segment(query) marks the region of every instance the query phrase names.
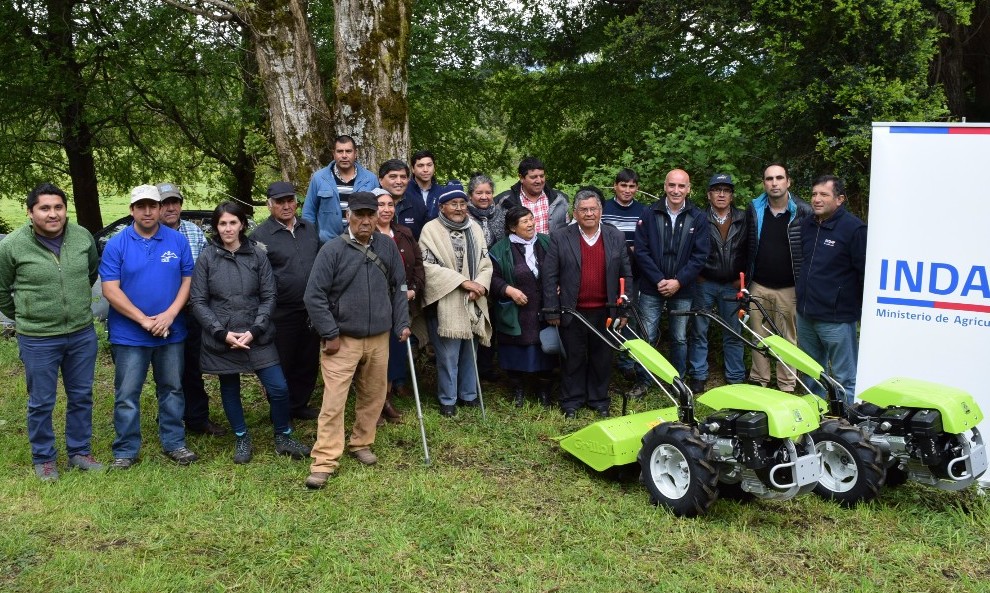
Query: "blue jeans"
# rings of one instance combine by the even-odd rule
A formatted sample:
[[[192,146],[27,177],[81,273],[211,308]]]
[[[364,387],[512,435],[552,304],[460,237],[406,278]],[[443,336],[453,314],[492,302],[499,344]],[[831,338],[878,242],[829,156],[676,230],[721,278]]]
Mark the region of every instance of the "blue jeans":
[[[117,436],[112,445],[112,450],[115,458],[137,458],[141,444],[140,407],[141,392],[146,379],[149,365],[152,366],[158,404],[158,417],[159,437],[163,450],[171,451],[185,446],[185,434],[183,422],[184,406],[184,397],[181,385],[184,343],[179,342],[157,346],[134,346],[112,344],[115,366],[115,390],[114,425]]]
[[[476,362],[473,356],[471,343],[466,339],[445,338],[438,335],[438,318],[427,316],[427,323],[431,340],[436,354],[438,399],[442,405],[455,405],[458,398],[467,401],[474,401],[477,397],[477,387]]]
[[[256,369],[255,373],[264,387],[269,401],[271,420],[276,434],[288,434],[292,431],[289,422],[289,390],[281,366],[277,364],[263,369]],[[234,373],[219,375],[221,401],[230,426],[235,435],[242,436],[247,433],[247,427],[240,395],[240,374]]]
[[[37,464],[52,461],[57,457],[52,417],[56,401],[58,373],[60,369],[67,398],[65,428],[66,447],[68,456],[91,454],[93,386],[98,344],[93,325],[83,329],[66,335],[46,337],[17,336],[20,358],[25,368],[28,395],[27,414],[28,437],[31,446],[33,463]]]
[[[715,307],[720,318],[731,328],[738,333],[742,333],[742,325],[737,315],[738,307],[737,303],[725,299],[735,297],[738,291],[731,283],[719,283],[705,280],[696,285],[692,308],[710,311]],[[708,335],[710,319],[700,316],[691,317],[690,336],[688,354],[688,372],[691,377],[698,380],[706,380],[708,376]],[[732,384],[743,383],[746,377],[746,369],[744,363],[744,344],[740,338],[719,327],[722,338],[725,378],[727,383]]]
[[[665,303],[669,311],[690,310],[692,303],[692,298],[667,298],[641,292],[637,306],[640,318],[643,324],[640,335],[651,344],[657,342],[660,318]],[[686,378],[687,342],[687,332],[688,316],[668,316],[668,324],[670,332],[670,361],[682,378]],[[637,365],[637,371],[641,379],[653,383],[647,373],[641,366]]]
[[[848,404],[853,404],[855,395],[858,349],[858,342],[855,322],[839,323],[812,320],[798,314],[797,322],[798,346],[824,367],[825,371],[845,389],[845,399]],[[824,396],[824,390],[821,386],[808,384],[816,394]]]

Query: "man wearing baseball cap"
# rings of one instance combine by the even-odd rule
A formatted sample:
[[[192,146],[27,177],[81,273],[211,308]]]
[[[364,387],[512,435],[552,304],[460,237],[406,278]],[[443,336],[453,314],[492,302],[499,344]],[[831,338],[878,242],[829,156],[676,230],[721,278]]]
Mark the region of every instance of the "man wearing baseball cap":
[[[209,402],[202,375],[200,362],[201,340],[200,335],[201,329],[192,314],[185,316],[187,325],[187,337],[184,347],[184,368],[182,378],[182,387],[185,400],[184,422],[187,431],[214,436],[222,436],[227,432],[224,427],[211,421],[209,417]],[[181,233],[189,243],[193,262],[197,260],[206,242],[205,235],[201,228],[193,222],[181,219],[182,207],[184,198],[178,186],[169,182],[157,184],[161,200],[159,219],[160,223]]]
[[[737,314],[738,307],[731,300],[740,289],[740,273],[745,271],[747,254],[748,228],[744,211],[733,207],[734,185],[731,175],[717,172],[709,181],[707,195],[710,206],[706,209],[711,247],[708,257],[698,277],[692,307],[696,309],[710,310],[716,308],[721,318],[740,334],[742,330]],[[691,320],[689,331],[688,360],[689,387],[696,393],[704,391],[708,373],[708,335],[709,319],[696,315]],[[722,330],[725,379],[728,385],[745,382],[744,348],[742,341],[730,332]]]
[[[276,280],[277,291],[276,304],[272,319],[275,329],[275,344],[289,391],[290,412],[293,418],[310,420],[318,418],[319,411],[309,405],[316,383],[319,359],[319,338],[309,326],[309,320],[304,301],[304,296],[308,279],[320,247],[316,225],[297,216],[297,195],[292,184],[282,181],[271,183],[267,190],[267,203],[271,215],[249,235],[266,253]]]
[[[318,422],[317,439],[311,453],[313,460],[305,485],[312,489],[321,489],[336,471],[345,446],[344,410],[352,380],[356,386],[355,419],[349,442],[349,453],[361,464],[374,465],[378,458],[371,450],[376,434],[376,425],[386,397],[390,330],[403,342],[410,335],[404,266],[394,240],[375,230],[378,213],[378,200],[371,192],[356,192],[350,196],[348,208],[348,226],[340,236],[327,242],[317,255],[306,289],[304,300],[313,326],[321,339],[321,364],[325,388]]]
[[[158,403],[158,423],[161,445],[168,458],[184,466],[199,458],[186,447],[183,422],[184,400],[181,383],[183,364],[183,345],[187,332],[183,310],[188,299],[194,266],[188,241],[182,234],[159,223],[161,195],[154,185],[141,185],[131,190],[130,209],[134,222],[107,242],[99,268],[103,292],[110,305],[107,324],[115,367],[115,392],[114,425],[117,436],[112,446],[115,459],[111,467],[115,469],[128,469],[137,461],[141,445],[140,418],[140,398],[149,365],[153,367]]]

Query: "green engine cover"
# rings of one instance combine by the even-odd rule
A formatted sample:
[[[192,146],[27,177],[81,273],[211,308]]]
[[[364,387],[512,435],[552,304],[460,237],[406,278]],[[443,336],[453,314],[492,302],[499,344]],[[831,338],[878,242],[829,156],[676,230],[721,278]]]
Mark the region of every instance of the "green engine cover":
[[[963,390],[942,384],[903,377],[895,377],[886,380],[862,392],[859,397],[865,401],[881,407],[900,407],[934,409],[940,411],[944,431],[958,435],[978,425],[983,420],[983,414],[972,395]]]
[[[642,444],[642,438],[650,430],[661,423],[678,420],[677,408],[672,407],[602,420],[558,439],[560,446],[565,450],[597,471],[602,471],[614,466],[635,463]]]
[[[735,384],[714,388],[698,398],[698,402],[715,409],[724,409],[758,411],[766,413],[768,417],[768,427],[770,435],[779,438],[790,438],[805,434],[818,428],[820,424],[819,409],[814,399],[807,399],[775,390],[758,386],[745,384]]]

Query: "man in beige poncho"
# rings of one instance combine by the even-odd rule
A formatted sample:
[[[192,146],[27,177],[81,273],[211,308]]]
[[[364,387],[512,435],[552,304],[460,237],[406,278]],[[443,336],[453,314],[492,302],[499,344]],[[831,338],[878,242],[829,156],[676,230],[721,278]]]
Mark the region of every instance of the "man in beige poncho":
[[[486,297],[490,284],[492,268],[482,230],[467,214],[468,197],[459,184],[446,187],[439,197],[439,217],[424,225],[420,239],[426,277],[424,311],[431,342],[436,353],[438,393],[441,415],[449,417],[456,415],[457,403],[473,407],[479,405],[474,345],[468,341],[477,338],[485,345],[489,344],[492,331]]]

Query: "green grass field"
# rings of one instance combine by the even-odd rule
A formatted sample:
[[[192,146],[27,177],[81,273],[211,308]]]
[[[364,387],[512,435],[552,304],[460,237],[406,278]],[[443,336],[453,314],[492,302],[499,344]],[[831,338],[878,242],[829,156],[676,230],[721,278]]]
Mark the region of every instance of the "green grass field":
[[[41,483],[33,477],[25,421],[25,383],[13,340],[0,340],[0,505],[0,591],[34,593],[40,591],[306,591],[717,592],[812,591],[943,592],[990,591],[990,501],[974,489],[952,494],[910,485],[886,491],[877,502],[849,510],[808,496],[783,503],[718,501],[709,515],[693,520],[678,519],[648,503],[647,494],[634,478],[616,479],[590,471],[558,448],[553,438],[585,425],[590,415],[570,421],[532,404],[518,412],[500,389],[486,383],[487,423],[477,410],[461,410],[454,420],[439,417],[431,377],[421,379],[433,465],[424,466],[412,401],[401,401],[405,422],[381,429],[375,449],[381,459],[376,467],[364,467],[347,457],[326,490],[314,492],[303,487],[309,464],[274,456],[266,405],[253,380],[244,380],[248,418],[258,454],[248,466],[232,465],[233,437],[189,436],[188,444],[203,460],[183,469],[163,458],[156,438],[154,394],[147,386],[143,401],[144,446],[141,462],[129,471],[94,474],[66,471],[63,451],[58,483]],[[108,462],[112,438],[112,366],[105,344],[98,363],[94,423],[96,457]],[[302,439],[312,443],[315,427],[311,421],[296,424]],[[638,409],[662,405],[653,393]],[[211,410],[216,421],[224,418],[216,397]]]

